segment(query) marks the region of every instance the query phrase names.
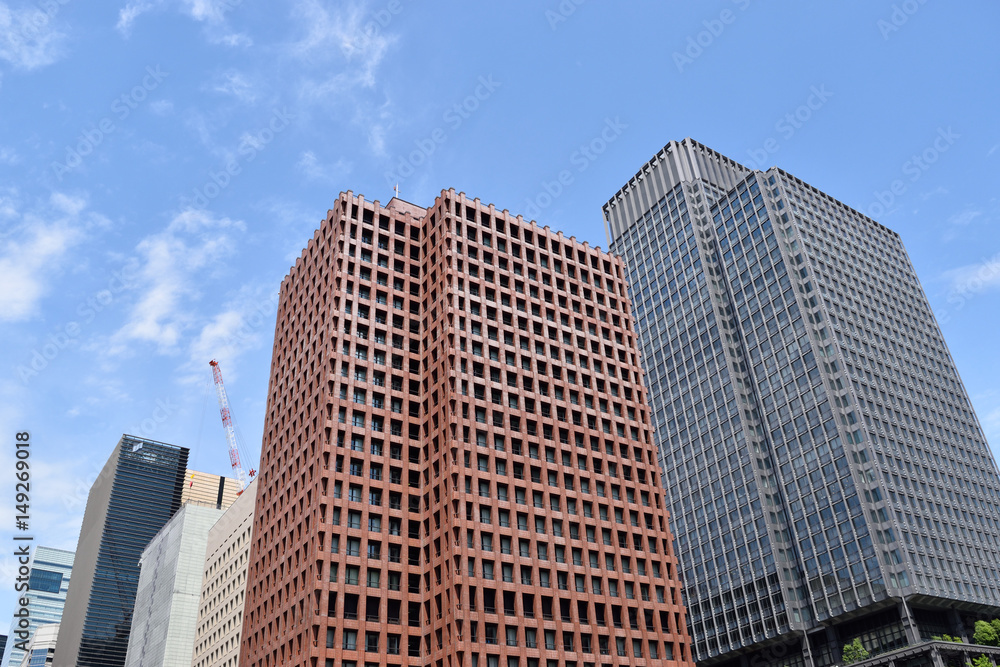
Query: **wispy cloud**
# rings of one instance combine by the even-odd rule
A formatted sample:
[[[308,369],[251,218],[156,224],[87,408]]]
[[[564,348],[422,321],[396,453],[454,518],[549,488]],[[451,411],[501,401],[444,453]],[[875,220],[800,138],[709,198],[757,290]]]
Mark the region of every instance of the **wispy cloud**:
[[[204,381],[204,367],[209,359],[232,361],[246,351],[260,347],[273,331],[278,295],[273,285],[249,284],[227,297],[225,310],[214,315],[207,323],[203,324],[191,343],[189,350],[189,361],[186,368],[188,374],[180,381],[199,382]]]
[[[161,99],[160,100],[156,100],[150,103],[150,110],[155,114],[159,116],[167,116],[173,113],[174,105],[171,100]]]
[[[296,0],[292,10],[292,17],[300,27],[299,37],[281,47],[281,54],[304,72],[296,82],[298,95],[304,106],[321,105],[325,113],[338,112],[359,128],[359,135],[367,138],[369,148],[375,156],[386,156],[386,136],[393,125],[392,104],[383,87],[379,85],[379,71],[398,39],[396,35],[375,22],[375,10],[368,3],[348,2],[330,6],[317,0]]]
[[[253,45],[253,41],[251,37],[245,33],[225,33],[214,36],[211,41],[214,43],[232,47],[248,47]]]
[[[1000,288],[1000,253],[994,256],[973,264],[964,265],[944,272],[942,276],[949,286],[949,294],[967,297]]]
[[[206,85],[207,90],[225,95],[232,96],[244,104],[251,105],[257,100],[258,96],[255,85],[242,73],[235,70],[229,70],[219,75],[210,83]]]
[[[342,158],[331,164],[323,164],[313,151],[304,151],[297,164],[300,171],[310,180],[333,184],[343,180],[351,171],[351,164]]]
[[[119,18],[115,28],[126,37],[130,35],[133,24],[138,17],[162,5],[162,0],[133,0],[119,11]]]
[[[366,4],[349,3],[332,11],[317,0],[298,0],[293,7],[293,15],[304,28],[304,34],[297,40],[287,45],[287,52],[294,57],[313,64],[325,63],[337,58],[342,59],[347,66],[333,76],[311,84],[308,94],[318,97],[354,86],[373,87],[376,82],[376,71],[390,48],[397,41],[393,35],[380,31],[365,29],[370,17]]]
[[[949,194],[949,190],[941,186],[938,186],[928,191],[923,192],[919,195],[920,201],[926,201],[934,197],[939,196],[945,196]]]
[[[66,34],[56,27],[54,17],[36,6],[12,9],[4,2],[0,2],[0,58],[19,70],[32,70],[51,64],[64,54]]]
[[[245,223],[227,218],[218,218],[206,211],[189,209],[178,214],[163,231],[146,238],[138,244],[137,251],[143,263],[138,281],[141,294],[131,311],[126,324],[112,336],[113,353],[125,353],[132,342],[151,343],[162,353],[176,352],[182,341],[182,337],[194,326],[193,304],[201,297],[200,283],[211,277],[215,262],[234,253],[235,240],[231,236],[232,231],[245,231]]]
[[[155,10],[159,10],[172,6],[182,13],[197,21],[213,26],[222,26],[225,22],[225,14],[239,4],[241,0],[130,0],[119,12],[119,18],[115,28],[124,36],[128,37],[136,20],[141,16]],[[238,46],[247,45],[250,39],[244,35],[225,33],[221,36],[212,37],[212,42]]]
[[[61,262],[71,248],[84,240],[89,230],[111,224],[101,215],[85,212],[87,204],[84,199],[55,192],[45,204],[23,213],[15,195],[0,196],[0,215],[4,220],[5,233],[0,245],[0,321],[13,322],[27,320],[36,314],[41,301],[48,292],[54,279],[59,273]]]
[[[0,146],[0,163],[13,166],[20,161],[20,158],[16,151],[12,148],[4,146]]]
[[[957,226],[966,226],[976,219],[983,215],[983,211],[973,207],[968,207],[949,217],[948,222],[949,224]]]

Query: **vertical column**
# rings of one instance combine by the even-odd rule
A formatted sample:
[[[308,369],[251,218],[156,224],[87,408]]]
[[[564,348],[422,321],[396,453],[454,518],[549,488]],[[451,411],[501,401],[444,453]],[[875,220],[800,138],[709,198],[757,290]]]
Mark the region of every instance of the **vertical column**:
[[[803,656],[806,667],[816,667],[813,657],[809,639],[807,632],[803,629],[802,638],[802,646]]]
[[[963,621],[961,615],[957,610],[951,609],[949,612],[949,618],[951,619],[953,634],[961,638],[964,643],[968,643],[970,639],[967,627]]]
[[[900,617],[906,633],[908,644],[913,645],[917,644],[921,642],[919,631],[912,617],[905,598],[900,598],[899,609]]]

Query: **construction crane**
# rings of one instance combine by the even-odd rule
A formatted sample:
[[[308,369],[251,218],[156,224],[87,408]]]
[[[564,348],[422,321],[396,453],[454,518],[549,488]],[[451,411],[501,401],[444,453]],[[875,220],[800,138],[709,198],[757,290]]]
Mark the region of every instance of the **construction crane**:
[[[245,448],[241,446],[243,438],[238,438],[232,417],[227,394],[224,386],[220,368],[217,361],[213,360],[209,362],[213,371],[214,383],[216,388],[220,410],[229,449],[231,466],[240,486],[239,495],[243,492],[249,484],[249,480],[256,474],[256,470],[251,468],[248,474],[243,468],[240,457],[240,450]]]

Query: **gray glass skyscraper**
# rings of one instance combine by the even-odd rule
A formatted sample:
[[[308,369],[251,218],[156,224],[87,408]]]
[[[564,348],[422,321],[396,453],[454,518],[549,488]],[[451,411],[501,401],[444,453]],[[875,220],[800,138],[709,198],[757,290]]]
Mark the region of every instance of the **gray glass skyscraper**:
[[[61,620],[74,560],[74,552],[42,546],[35,548],[28,582],[29,590],[25,595],[29,601],[28,607],[30,611],[26,639],[22,640],[16,633],[18,618],[13,620],[9,634],[12,638],[10,650],[3,663],[4,667],[19,667],[26,652],[17,645],[26,646],[39,625],[58,624]]]
[[[753,171],[690,139],[668,144],[603,207],[612,251],[624,256],[684,583],[698,664],[821,665],[839,664],[843,645],[857,637],[873,655],[912,646],[943,634],[969,637],[972,620],[1000,615],[1000,476],[966,393],[903,245],[896,233],[780,169]],[[934,644],[912,660],[938,660]]]
[[[81,667],[111,667],[124,665],[139,575],[139,558],[150,541],[180,507],[185,479],[188,449],[124,434],[93,486],[89,494],[56,648],[54,664]]]

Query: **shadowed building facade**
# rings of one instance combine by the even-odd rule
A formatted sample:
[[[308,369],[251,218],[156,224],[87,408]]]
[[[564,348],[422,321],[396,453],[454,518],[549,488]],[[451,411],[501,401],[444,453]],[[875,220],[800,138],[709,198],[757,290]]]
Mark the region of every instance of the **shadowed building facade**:
[[[181,506],[189,449],[124,434],[92,486],[89,493],[59,633],[54,662],[59,665],[112,667],[123,665],[126,657],[139,572],[139,558],[149,542]]]
[[[683,608],[620,259],[453,191],[444,191],[427,210],[395,198],[385,207],[349,193],[342,194],[281,286],[244,615],[241,665],[541,667],[556,665],[692,664]]]
[[[915,646],[942,633],[970,638],[974,619],[1000,615],[1000,479],[990,450],[899,235],[778,168],[755,172],[690,139],[668,144],[603,207],[612,251],[624,257],[650,400],[684,580],[696,660],[701,664],[831,665],[840,662],[842,646],[857,637],[874,654]],[[898,659],[940,663],[940,646],[930,645]]]

